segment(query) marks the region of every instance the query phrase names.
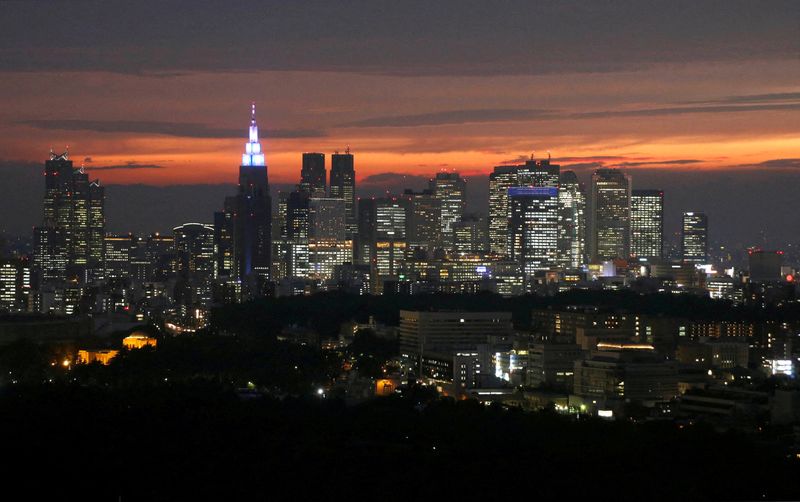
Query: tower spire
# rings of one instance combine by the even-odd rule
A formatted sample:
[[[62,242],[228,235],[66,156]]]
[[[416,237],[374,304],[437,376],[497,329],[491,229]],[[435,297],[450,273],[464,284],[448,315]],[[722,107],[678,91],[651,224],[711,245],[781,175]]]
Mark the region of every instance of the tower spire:
[[[242,156],[242,166],[265,166],[264,154],[262,153],[258,135],[258,128],[255,116],[255,102],[251,102],[251,117],[249,129],[249,141],[245,146],[245,152]]]

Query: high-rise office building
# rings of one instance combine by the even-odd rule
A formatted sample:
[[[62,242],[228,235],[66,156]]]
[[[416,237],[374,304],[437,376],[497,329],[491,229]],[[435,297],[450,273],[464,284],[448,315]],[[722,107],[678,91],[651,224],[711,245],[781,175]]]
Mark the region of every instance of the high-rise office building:
[[[310,224],[310,198],[308,192],[304,190],[296,190],[289,194],[286,206],[286,224],[289,260],[288,267],[288,276],[299,278],[307,277],[309,271],[308,252]]]
[[[56,281],[62,281],[66,280],[68,259],[66,229],[59,227],[34,227],[33,246],[33,266],[37,276],[37,283]]]
[[[269,190],[268,170],[259,139],[255,113],[255,103],[251,109],[251,117],[249,131],[249,140],[246,144],[240,168],[238,194],[232,199],[225,202],[232,214],[234,261],[233,265],[236,272],[236,278],[249,283],[251,294],[260,295],[264,284],[269,278],[271,266],[271,198]]]
[[[276,283],[290,276],[288,266],[290,259],[290,244],[288,239],[287,218],[287,212],[288,200],[291,192],[281,190],[278,193],[277,210],[273,216],[272,225],[272,269],[271,280]]]
[[[131,259],[135,253],[137,239],[131,234],[110,234],[105,236],[105,277],[108,279],[126,279],[130,277],[131,267]]]
[[[374,265],[376,229],[376,200],[373,198],[360,198],[358,201],[358,231],[355,244],[355,259],[357,264],[364,265]]]
[[[687,263],[703,264],[708,263],[708,219],[705,213],[699,212],[684,212],[682,219],[682,260]]]
[[[511,187],[509,191],[510,214],[509,221],[509,244],[508,255],[510,259],[519,263],[527,276],[531,277],[540,272],[551,270],[557,266],[558,240],[558,187]]]
[[[466,215],[461,221],[453,224],[454,242],[454,249],[460,253],[485,253],[487,240],[486,219],[473,215]]]
[[[660,259],[663,255],[663,220],[664,212],[663,199],[664,193],[660,190],[633,190],[631,198],[631,255],[638,258]]]
[[[489,248],[491,252],[500,255],[505,255],[509,250],[508,233],[509,229],[508,224],[510,212],[508,193],[509,188],[516,187],[553,187],[558,188],[560,176],[560,165],[551,164],[550,159],[534,159],[532,155],[524,164],[507,166],[496,166],[489,178],[489,211],[488,232]]]
[[[34,240],[38,242],[37,251],[40,255],[35,257],[35,265],[50,269],[39,274],[45,279],[63,279],[68,275],[82,282],[91,282],[102,279],[104,275],[104,247],[105,227],[104,204],[104,189],[97,180],[90,180],[82,167],[75,170],[67,152],[59,155],[51,152],[50,159],[45,164],[45,180],[44,215],[42,227],[35,230]]]
[[[234,244],[234,225],[235,205],[231,203],[234,202],[236,198],[228,197],[225,202],[225,210],[214,213],[214,227],[215,243],[217,250],[217,268],[219,276],[224,277],[229,277],[234,276],[235,251]]]
[[[433,192],[435,196],[440,202],[440,235],[442,247],[449,249],[453,247],[453,223],[459,221],[463,218],[465,207],[465,200],[466,184],[459,174],[460,173],[437,173],[436,177],[430,180],[430,188]]]
[[[345,200],[338,198],[311,197],[309,201],[308,226],[309,224],[308,235],[310,239],[323,240],[335,240],[344,241],[347,235],[346,226]]]
[[[527,161],[523,165],[517,166],[517,186],[550,187],[559,187],[560,166],[555,164],[551,164],[550,159],[535,159],[531,155],[531,159]]]
[[[408,199],[394,197],[376,198],[375,211],[375,264],[377,275],[383,277],[396,275],[405,259],[407,244],[407,229],[409,208]]]
[[[323,280],[332,279],[335,266],[353,262],[352,240],[347,238],[345,200],[338,198],[310,198],[309,203],[309,239],[308,243],[309,269],[309,276],[314,279]]]
[[[29,310],[29,302],[31,290],[31,271],[27,260],[15,259],[6,259],[0,258],[0,313],[14,313],[25,312]]]
[[[355,189],[355,181],[354,158],[348,147],[344,154],[334,153],[332,157],[330,176],[330,197],[344,199],[345,222],[348,238],[352,238],[357,231],[357,227]]]
[[[214,225],[195,223],[186,223],[173,229],[176,263],[177,283],[175,289],[175,299],[178,304],[188,308],[194,306],[208,306],[212,298],[212,281],[217,278],[217,261],[214,230]]]
[[[489,246],[492,253],[502,256],[507,254],[508,246],[508,189],[517,185],[517,166],[496,166],[489,177]]]
[[[595,261],[619,258],[628,258],[630,254],[630,236],[631,232],[630,219],[631,181],[629,176],[617,169],[598,169],[592,176],[592,183],[590,203],[590,216],[591,220],[589,236],[590,256]]]
[[[432,190],[424,190],[420,192],[415,192],[407,189],[402,196],[410,200],[410,211],[408,227],[409,231],[408,239],[409,247],[415,249],[422,249],[426,251],[432,251],[440,241],[441,222],[441,202],[436,197]]]
[[[565,171],[560,174],[558,199],[559,205],[559,227],[558,262],[560,267],[564,269],[578,269],[585,261],[586,207],[586,197],[576,175],[573,171]]]
[[[321,153],[302,153],[302,159],[301,178],[299,186],[300,190],[304,191],[314,197],[324,197],[326,194],[326,180],[325,155]]]

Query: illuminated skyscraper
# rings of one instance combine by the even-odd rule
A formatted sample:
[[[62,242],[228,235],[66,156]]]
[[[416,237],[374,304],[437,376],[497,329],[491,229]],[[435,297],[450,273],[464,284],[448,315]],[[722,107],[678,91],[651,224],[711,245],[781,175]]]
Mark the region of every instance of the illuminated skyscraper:
[[[560,267],[566,269],[578,269],[585,261],[586,207],[586,197],[576,175],[573,171],[565,171],[560,174],[559,186],[559,243],[558,262]]]
[[[616,258],[628,258],[630,254],[630,242],[631,232],[630,217],[631,183],[629,176],[617,169],[598,169],[592,176],[592,190],[590,202],[590,224],[589,241],[590,257],[594,260],[610,260]]]
[[[105,275],[107,279],[124,279],[130,277],[131,267],[131,259],[134,255],[136,248],[137,239],[131,234],[126,234],[116,235],[110,234],[105,237]]]
[[[345,200],[338,198],[311,198],[309,202],[309,273],[311,278],[322,280],[332,279],[333,270],[336,266],[353,262],[352,240],[347,238],[346,223]]]
[[[489,244],[491,252],[502,256],[506,255],[508,248],[507,238],[508,234],[508,189],[517,185],[517,172],[518,166],[496,166],[489,177]]]
[[[251,293],[258,295],[262,293],[263,283],[269,279],[271,264],[271,199],[269,191],[268,170],[258,135],[258,128],[255,116],[255,103],[251,109],[251,118],[249,130],[249,140],[246,144],[240,168],[238,194],[228,204],[233,210],[234,267],[237,272],[237,278],[249,282]]]
[[[682,260],[687,263],[704,264],[708,263],[708,220],[706,214],[701,212],[684,212],[682,219]]]
[[[397,274],[401,264],[404,262],[407,244],[408,199],[394,197],[376,198],[375,211],[375,264],[378,277],[393,276]]]
[[[83,282],[92,282],[104,278],[104,245],[105,229],[104,206],[104,189],[97,180],[90,181],[83,168],[75,169],[66,151],[60,155],[51,152],[50,159],[45,164],[45,188],[43,225],[35,230],[36,254],[34,262],[44,279],[63,279],[69,276]]]
[[[310,221],[310,198],[308,192],[301,190],[297,190],[289,194],[286,206],[286,225],[289,260],[288,273],[289,277],[303,278],[308,276],[309,270],[309,258],[308,253]]]
[[[324,197],[326,194],[326,180],[325,155],[321,153],[303,153],[302,157],[301,180],[299,185],[300,189],[315,197]]]
[[[506,166],[496,166],[489,178],[489,215],[488,230],[489,248],[491,252],[504,256],[509,250],[508,236],[509,204],[508,189],[512,187],[559,187],[560,165],[551,164],[550,159],[535,159],[531,155],[531,159],[520,165]]]
[[[486,227],[487,223],[486,219],[473,215],[466,215],[461,221],[453,224],[454,232],[454,249],[460,253],[486,253],[487,234]]]
[[[175,298],[178,304],[188,308],[195,306],[207,306],[211,301],[212,281],[217,278],[217,260],[213,225],[194,223],[187,223],[173,229],[176,262],[177,282],[175,290]]]
[[[531,277],[540,272],[551,270],[557,266],[558,240],[558,187],[511,187],[509,191],[510,216],[509,221],[509,246],[508,253],[509,259],[518,262],[527,276]]]
[[[27,260],[13,259],[4,259],[0,258],[0,313],[15,313],[24,312],[29,310],[29,300],[31,289],[31,272]]]
[[[633,190],[631,198],[631,256],[645,258],[661,258],[663,254],[663,190]]]
[[[436,197],[432,190],[424,190],[420,192],[415,192],[406,189],[402,196],[410,201],[410,217],[408,227],[409,232],[408,239],[410,248],[432,251],[440,241],[441,219],[441,202]]]
[[[358,232],[355,245],[355,259],[357,264],[374,266],[376,230],[376,200],[373,198],[360,198],[358,201]]]
[[[555,164],[551,164],[549,158],[536,160],[531,155],[531,159],[527,161],[523,165],[517,166],[517,186],[550,187],[559,187],[560,166]]]
[[[430,188],[433,192],[435,197],[440,201],[440,235],[442,246],[447,249],[453,248],[453,223],[459,221],[463,218],[465,207],[465,198],[466,184],[459,174],[460,173],[437,173],[436,177],[430,181]]]
[[[336,153],[332,155],[332,159],[330,177],[330,197],[344,199],[345,221],[348,238],[352,238],[357,231],[355,188],[354,156],[350,153],[349,146],[343,154]]]

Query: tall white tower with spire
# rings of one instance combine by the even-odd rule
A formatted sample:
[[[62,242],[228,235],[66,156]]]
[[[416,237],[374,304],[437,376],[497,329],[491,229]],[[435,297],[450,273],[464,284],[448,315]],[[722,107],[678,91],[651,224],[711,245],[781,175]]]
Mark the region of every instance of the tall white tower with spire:
[[[255,115],[256,109],[255,101],[251,105],[251,117],[249,131],[249,141],[245,145],[245,151],[242,156],[242,166],[265,166],[265,158],[261,148],[258,135],[258,128]]]
[[[270,278],[271,256],[271,200],[268,179],[268,170],[258,135],[258,128],[255,115],[255,103],[252,103],[248,138],[239,171],[239,184],[237,196],[226,198],[225,211],[229,227],[224,234],[232,236],[233,275],[242,281],[253,296],[259,296],[265,292],[265,287]]]

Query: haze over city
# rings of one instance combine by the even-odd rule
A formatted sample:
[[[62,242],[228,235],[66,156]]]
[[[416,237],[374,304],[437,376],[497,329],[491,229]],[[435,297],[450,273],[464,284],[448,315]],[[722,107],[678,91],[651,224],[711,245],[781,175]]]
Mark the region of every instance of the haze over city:
[[[223,195],[235,181],[250,101],[257,101],[271,186],[286,189],[297,183],[301,151],[342,152],[348,144],[357,156],[358,193],[368,195],[423,186],[438,170],[456,170],[468,179],[468,207],[486,212],[486,177],[494,166],[552,152],[554,160],[586,181],[590,172],[600,166],[625,168],[639,187],[664,188],[668,234],[677,231],[680,210],[706,210],[715,223],[712,238],[731,243],[781,245],[790,240],[786,229],[800,225],[796,212],[786,210],[800,176],[800,74],[796,2],[623,2],[600,6],[590,2],[509,2],[501,7],[480,2],[303,2],[295,6],[279,2],[238,2],[216,17],[214,2],[140,2],[56,2],[46,9],[38,2],[2,2],[0,22],[0,168],[6,181],[0,189],[0,210],[21,212],[20,218],[2,223],[5,230],[22,235],[36,223],[40,184],[34,176],[51,147],[60,152],[68,144],[74,160],[109,187],[109,228],[114,231],[166,230],[183,220],[205,220]],[[133,209],[139,211],[137,219],[124,217]]]

